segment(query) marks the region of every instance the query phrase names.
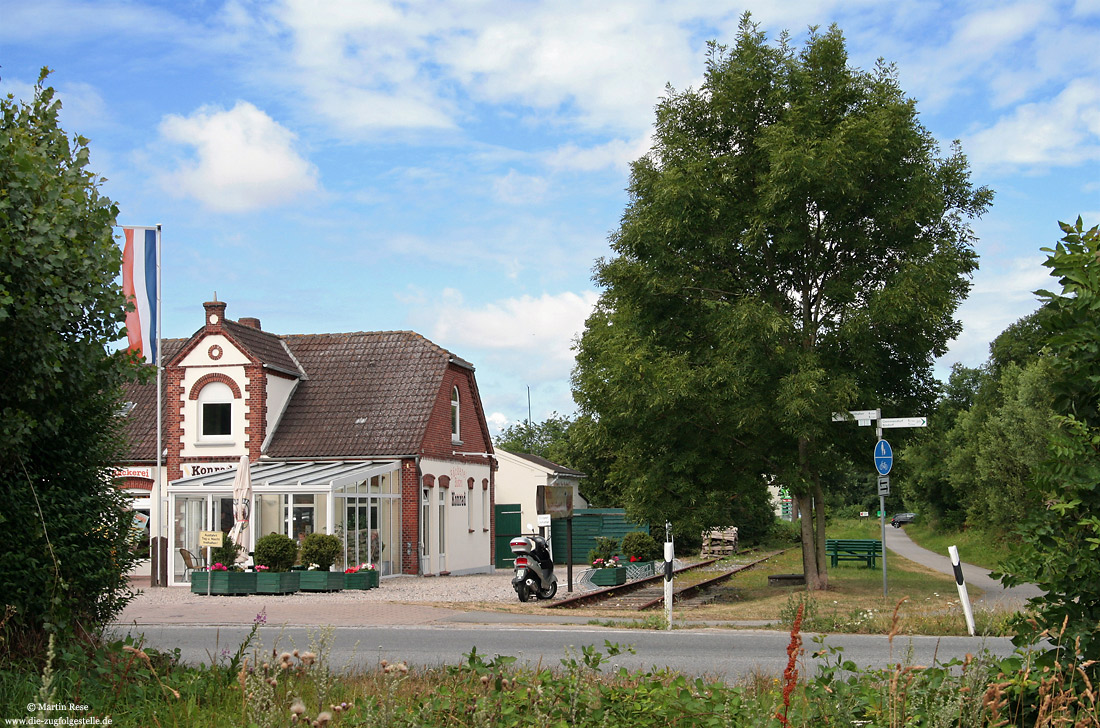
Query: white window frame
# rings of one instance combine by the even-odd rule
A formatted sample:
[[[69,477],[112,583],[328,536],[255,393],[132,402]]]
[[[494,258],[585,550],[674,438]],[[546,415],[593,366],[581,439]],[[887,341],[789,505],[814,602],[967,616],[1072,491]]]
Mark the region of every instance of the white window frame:
[[[232,444],[234,440],[234,428],[235,412],[233,391],[226,383],[219,381],[210,381],[200,391],[197,401],[197,411],[198,419],[197,426],[198,442],[208,444]],[[205,411],[206,405],[229,405],[229,434],[205,434]]]
[[[459,391],[457,385],[452,387],[451,408],[451,435],[452,443],[457,444],[461,444],[461,427],[460,423],[461,407],[461,403]]]

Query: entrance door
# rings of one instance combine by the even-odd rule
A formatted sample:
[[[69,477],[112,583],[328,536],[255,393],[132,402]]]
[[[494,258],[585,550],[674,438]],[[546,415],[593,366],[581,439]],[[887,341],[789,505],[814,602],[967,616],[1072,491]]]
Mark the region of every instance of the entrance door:
[[[522,517],[520,504],[495,504],[494,509],[496,524],[495,549],[495,568],[510,569],[514,567],[514,558],[509,547],[510,539],[522,534]]]

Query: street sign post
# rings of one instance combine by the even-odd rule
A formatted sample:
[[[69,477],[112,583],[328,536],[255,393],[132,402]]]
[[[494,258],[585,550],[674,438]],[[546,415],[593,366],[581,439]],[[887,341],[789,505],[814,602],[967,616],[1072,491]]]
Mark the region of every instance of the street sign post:
[[[878,488],[880,503],[879,515],[882,546],[883,593],[885,598],[888,593],[885,535],[885,497],[890,494],[889,477],[893,462],[892,448],[888,442],[882,439],[883,428],[927,427],[927,417],[882,418],[880,410],[855,410],[848,412],[832,412],[832,420],[836,422],[857,421],[860,426],[869,426],[875,421],[877,441],[874,452],[874,462],[878,480]]]

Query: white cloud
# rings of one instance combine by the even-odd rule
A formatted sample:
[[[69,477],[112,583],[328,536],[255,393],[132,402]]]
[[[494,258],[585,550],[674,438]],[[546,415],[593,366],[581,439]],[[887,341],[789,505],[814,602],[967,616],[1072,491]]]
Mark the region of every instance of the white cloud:
[[[460,293],[449,289],[444,294],[435,319],[430,325],[432,339],[453,350],[461,351],[475,349],[486,352],[495,359],[502,354],[501,367],[512,367],[515,373],[524,373],[531,382],[568,378],[575,357],[571,349],[574,338],[580,333],[598,298],[594,291],[566,292],[555,295],[527,296],[506,299],[471,308],[466,306]]]
[[[976,168],[1063,165],[1075,165],[1100,158],[1100,84],[1091,79],[1076,79],[1055,97],[1046,101],[1021,105],[992,125],[965,138],[963,145]]]
[[[551,168],[585,172],[591,172],[609,168],[626,171],[631,163],[650,151],[653,135],[647,134],[633,141],[614,139],[606,143],[583,148],[573,143],[568,143],[546,155],[546,160]]]
[[[963,333],[952,344],[948,353],[941,359],[941,363],[960,362],[967,366],[978,366],[988,358],[990,343],[1011,324],[1036,310],[1039,304],[1032,291],[1042,288],[1050,289],[1055,282],[1038,258],[1017,258],[986,266],[976,274],[970,295],[958,310],[957,316],[964,324]]]
[[[506,175],[496,178],[493,183],[494,194],[501,201],[507,204],[518,205],[526,205],[541,202],[545,196],[548,189],[547,180],[541,177],[522,174],[511,168]]]
[[[162,120],[159,132],[169,142],[194,148],[194,158],[181,160],[179,168],[162,176],[164,187],[172,193],[196,199],[212,210],[224,212],[243,212],[281,204],[316,189],[318,172],[316,168],[295,150],[296,136],[250,103],[240,101],[229,112],[205,106],[188,117],[169,115]]]

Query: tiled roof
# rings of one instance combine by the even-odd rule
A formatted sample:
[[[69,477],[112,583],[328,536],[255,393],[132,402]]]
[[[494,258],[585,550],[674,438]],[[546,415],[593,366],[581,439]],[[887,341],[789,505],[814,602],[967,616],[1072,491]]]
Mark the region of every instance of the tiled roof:
[[[451,355],[415,332],[399,331],[283,336],[285,342],[306,373],[306,378],[299,383],[268,447],[268,456],[303,458],[398,455],[418,453]]]
[[[124,386],[123,402],[131,402],[135,405],[126,417],[124,431],[129,443],[128,453],[131,461],[156,461],[156,380],[155,375],[148,384],[137,384],[131,383]],[[163,362],[170,361],[181,349],[188,340],[182,339],[161,340]],[[162,397],[162,410],[166,408]]]
[[[507,451],[515,456],[550,470],[556,474],[577,477],[585,477],[585,473],[560,465],[540,456],[532,454]]]
[[[227,319],[223,324],[224,330],[250,353],[258,359],[265,365],[289,374],[300,375],[301,371],[290,355],[284,342],[283,337]]]

